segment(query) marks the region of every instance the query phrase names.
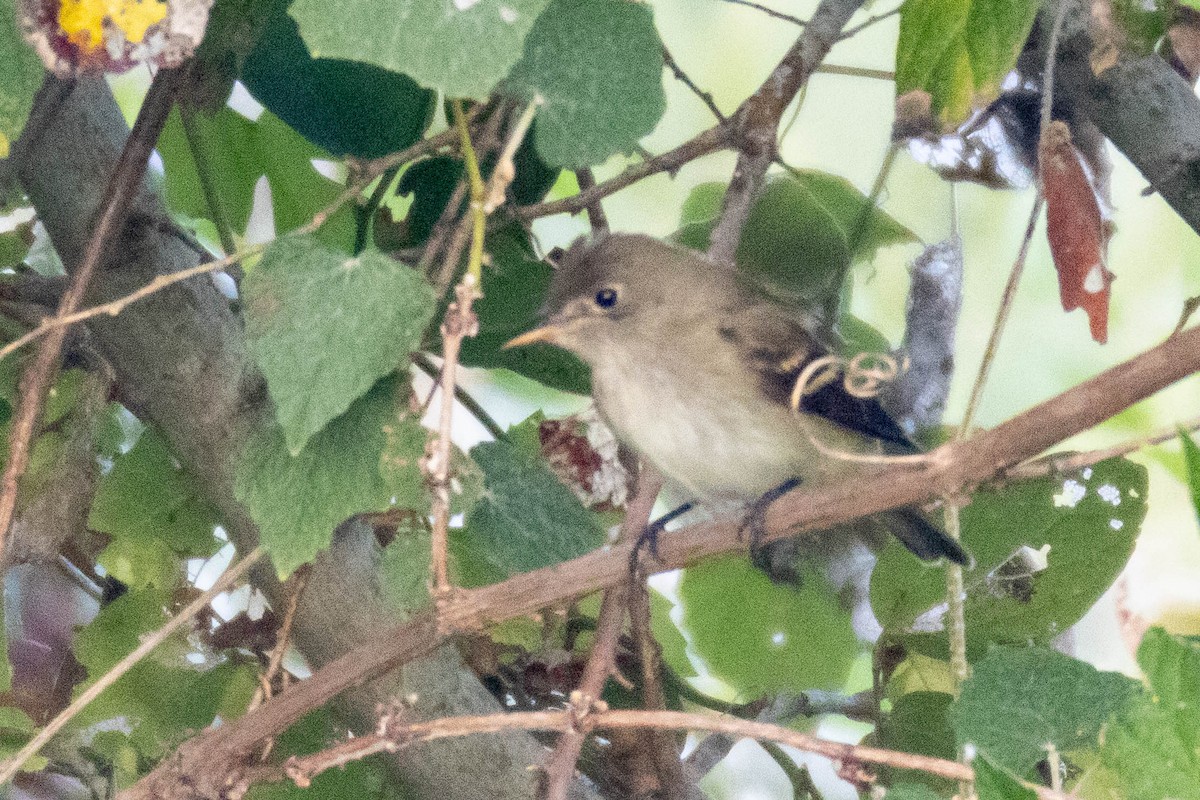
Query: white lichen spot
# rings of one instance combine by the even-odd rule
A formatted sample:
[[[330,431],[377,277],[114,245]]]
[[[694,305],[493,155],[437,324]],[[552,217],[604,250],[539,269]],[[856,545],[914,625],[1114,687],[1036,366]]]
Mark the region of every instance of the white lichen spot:
[[[465,11],[476,5],[480,0],[454,0],[455,8],[459,11]]]
[[[1106,287],[1105,273],[1102,265],[1098,263],[1092,265],[1084,279],[1083,288],[1085,292],[1093,294],[1103,291]]]
[[[1105,483],[1096,490],[1099,497],[1114,506],[1120,505],[1121,501],[1121,492],[1115,485]]]
[[[509,24],[513,24],[517,21],[519,16],[517,11],[509,6],[503,4],[499,6],[499,15],[502,21]]]
[[[787,638],[785,633],[781,631],[777,631],[771,635],[771,641],[774,646],[781,646],[785,643]]]
[[[1086,480],[1088,480],[1092,477],[1093,473],[1093,469],[1090,467],[1085,467],[1081,472],[1082,477]]]
[[[1114,518],[1109,520],[1109,527],[1115,531],[1120,531],[1124,525],[1124,521]]]
[[[1082,500],[1086,493],[1086,488],[1080,483],[1073,479],[1066,479],[1063,484],[1062,491],[1058,494],[1054,495],[1053,499],[1055,508],[1064,507],[1073,508]]]

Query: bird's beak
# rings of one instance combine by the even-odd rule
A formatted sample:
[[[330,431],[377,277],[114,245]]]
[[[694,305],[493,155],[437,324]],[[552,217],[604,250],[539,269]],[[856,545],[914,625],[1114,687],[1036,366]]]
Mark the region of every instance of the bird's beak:
[[[552,323],[539,327],[517,336],[502,345],[502,349],[516,348],[536,343],[545,343],[554,344],[558,342],[562,333],[562,327]]]

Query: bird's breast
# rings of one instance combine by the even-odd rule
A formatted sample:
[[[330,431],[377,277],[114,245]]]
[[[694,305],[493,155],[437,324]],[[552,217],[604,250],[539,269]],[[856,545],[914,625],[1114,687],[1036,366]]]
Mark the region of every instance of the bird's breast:
[[[676,370],[668,353],[654,360],[593,365],[593,388],[599,409],[620,438],[670,479],[700,500],[751,500],[792,477],[808,481],[818,477],[821,467],[818,453],[805,434],[802,422],[783,406],[778,405],[759,390],[751,373],[735,364],[723,363],[718,350],[707,365],[710,371]]]

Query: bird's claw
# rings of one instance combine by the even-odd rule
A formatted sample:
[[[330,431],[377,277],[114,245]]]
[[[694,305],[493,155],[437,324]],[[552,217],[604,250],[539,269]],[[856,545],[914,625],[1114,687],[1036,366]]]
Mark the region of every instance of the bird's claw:
[[[752,558],[757,562],[760,558],[766,535],[766,513],[770,506],[780,497],[800,485],[801,481],[797,478],[793,478],[769,490],[753,502],[744,517],[738,531],[739,538],[748,539]]]

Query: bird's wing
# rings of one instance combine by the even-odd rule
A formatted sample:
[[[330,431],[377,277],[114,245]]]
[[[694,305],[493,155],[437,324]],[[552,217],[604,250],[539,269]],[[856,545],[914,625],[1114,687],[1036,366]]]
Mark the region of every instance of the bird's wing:
[[[722,318],[721,335],[740,349],[744,361],[756,375],[763,391],[777,402],[788,405],[798,376],[811,361],[829,352],[811,332],[772,303],[761,302],[726,311]],[[903,452],[915,452],[919,449],[874,398],[860,398],[849,393],[841,379],[828,382],[819,389],[801,398],[801,411],[821,416],[841,426],[885,443]]]

